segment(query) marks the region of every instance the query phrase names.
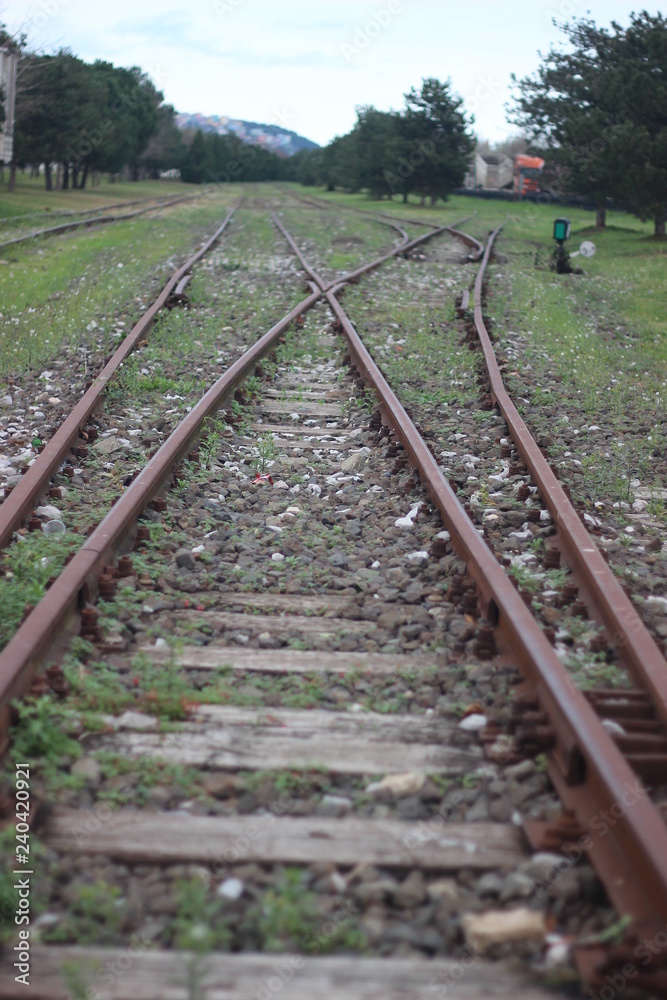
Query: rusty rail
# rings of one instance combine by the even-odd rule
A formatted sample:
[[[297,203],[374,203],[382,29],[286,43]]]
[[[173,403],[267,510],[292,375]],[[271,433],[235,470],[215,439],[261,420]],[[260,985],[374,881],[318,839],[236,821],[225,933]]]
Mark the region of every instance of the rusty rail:
[[[217,241],[229,224],[237,207],[235,207],[230,210],[220,226],[199,250],[174,272],[156,299],[137,322],[69,415],[47,444],[45,448],[0,507],[0,549],[8,543],[14,530],[20,527],[37,499],[68,454],[83,427],[98,405],[111,378],[152,324],[156,316],[180,281]]]
[[[473,251],[468,259],[475,262],[481,259],[484,253],[485,246],[474,237],[451,226],[443,226],[424,220],[403,217],[384,212],[378,213],[371,210],[359,208],[358,206],[336,205],[325,200],[310,196],[306,197],[297,195],[290,191],[290,196],[313,207],[341,208],[345,210],[369,216],[378,222],[387,221],[431,228],[436,234],[445,230],[467,244]],[[473,216],[467,216],[455,225],[460,225]],[[409,236],[405,235],[406,241]]]
[[[143,203],[150,201],[164,201],[170,197],[167,195],[156,196],[139,198],[128,201],[111,203],[104,205],[90,208],[73,210],[56,208],[51,212],[50,208],[38,210],[20,215],[10,216],[0,218],[0,224],[11,222],[15,222],[19,220],[45,216],[48,210],[51,218],[62,218],[86,215],[92,212],[103,212],[108,210],[121,208]]]
[[[32,232],[0,243],[0,249],[26,242],[37,238],[56,234],[79,228],[105,224],[132,219],[149,212],[171,207],[182,202],[192,200],[198,196],[186,195],[143,208],[133,212],[124,214],[114,214],[106,216],[90,216],[84,219],[61,224]]]
[[[96,580],[102,567],[112,561],[114,547],[158,491],[171,469],[190,448],[207,416],[220,407],[224,399],[295,319],[321,298],[322,292],[317,288],[229,368],[172,433],[143,471],[122,495],[19,628],[0,655],[0,748],[6,737],[10,702],[25,693],[35,672],[46,656],[56,634],[81,600],[86,600],[94,593]],[[10,523],[20,521],[22,513],[38,495],[77,435],[80,427],[94,407],[98,397],[86,402],[87,393],[69,417],[70,428],[66,432],[63,426],[42,456],[44,463],[32,476],[33,482],[24,484],[38,464],[38,460],[21,481],[24,497],[13,502],[17,487],[0,509],[0,516],[8,503],[11,507],[11,516],[6,518],[6,532]],[[231,219],[234,209],[200,252],[174,274],[158,299],[163,302],[193,262],[205,253]],[[402,244],[391,252],[366,265],[366,270],[380,266],[388,257],[397,255],[404,248]],[[124,343],[126,354],[143,331],[135,327]],[[95,382],[103,389],[109,379],[106,368]],[[435,234],[427,233],[416,241],[423,242]],[[157,301],[152,308],[154,315],[158,308]]]
[[[394,430],[451,535],[453,547],[466,563],[476,584],[484,614],[501,631],[524,676],[530,680],[539,703],[551,726],[550,773],[564,804],[574,809],[584,832],[579,842],[601,877],[618,912],[632,916],[639,931],[661,931],[667,922],[667,827],[633,771],[586,697],[577,688],[538,624],[461,505],[423,439],[378,368],[336,296],[344,285],[321,289],[345,337],[356,368],[378,397],[383,422]],[[490,240],[485,253],[485,267],[493,244]],[[484,272],[477,279],[480,291]],[[611,814],[614,822],[602,821]]]
[[[318,290],[297,305],[246,352],[220,377],[179,425],[124,493],[78,551],[18,630],[0,655],[0,738],[6,734],[8,711],[12,700],[25,695],[35,671],[48,651],[55,635],[81,599],[88,600],[95,592],[97,579],[103,566],[113,561],[114,547],[129,531],[139,515],[157,494],[172,469],[191,448],[206,418],[218,410],[222,403],[296,318],[309,309],[321,298]]]
[[[487,267],[500,227],[493,232],[488,242],[474,288],[474,322],[480,341],[490,381],[492,396],[507,424],[511,436],[542,497],[559,531],[559,541],[575,574],[582,582],[595,608],[635,678],[646,684],[663,722],[667,724],[667,663],[647,629],[583,524],[511,399],[505,388],[489,335],[484,322],[482,307],[483,286]]]

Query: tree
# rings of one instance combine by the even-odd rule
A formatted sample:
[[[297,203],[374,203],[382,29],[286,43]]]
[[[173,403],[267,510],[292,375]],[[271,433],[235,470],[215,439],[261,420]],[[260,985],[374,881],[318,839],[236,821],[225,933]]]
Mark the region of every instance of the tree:
[[[621,150],[624,172],[621,191],[628,199],[633,210],[642,220],[653,219],[655,236],[663,239],[666,234],[667,206],[667,18],[660,14],[653,16],[644,12],[631,15],[631,25],[625,30],[615,23],[612,49],[617,70],[608,81],[608,99],[618,107],[617,141]]]
[[[154,177],[159,177],[160,172],[180,168],[185,154],[185,147],[181,132],[175,124],[175,109],[170,105],[162,105],[158,110],[158,118],[157,129],[150,139],[146,148],[140,158],[140,165]]]
[[[185,155],[181,169],[181,177],[184,182],[199,184],[208,178],[213,172],[213,162],[208,145],[202,131],[198,129]]]
[[[572,45],[570,53],[553,48],[546,56],[536,75],[519,81],[512,77],[519,90],[513,110],[513,121],[522,126],[546,158],[556,165],[555,183],[561,188],[588,196],[597,206],[597,228],[603,228],[606,222],[606,203],[618,186],[614,154],[611,147],[618,148],[616,109],[608,100],[605,88],[612,73],[609,35],[588,19],[560,26]]]
[[[428,196],[434,205],[439,197],[446,200],[453,190],[462,184],[475,143],[472,135],[468,130],[473,120],[468,121],[463,110],[463,100],[452,92],[450,81],[442,82],[434,78],[425,78],[419,91],[412,88],[406,96],[406,108],[400,122],[401,149],[400,158],[411,168],[404,179],[424,200]]]
[[[513,120],[524,128],[533,140],[544,145],[545,154],[559,166],[561,187],[590,196],[597,205],[597,228],[605,226],[607,198],[614,197],[631,205],[640,218],[654,217],[656,234],[664,236],[667,199],[667,22],[662,15],[652,16],[631,14],[631,25],[626,29],[612,22],[612,31],[598,28],[592,20],[584,19],[560,26],[570,42],[571,51],[550,50],[535,76],[516,81],[518,92],[514,99]]]
[[[391,197],[393,190],[386,176],[386,164],[396,159],[396,117],[393,113],[380,111],[371,106],[364,106],[357,109],[357,122],[352,133],[350,151],[355,150],[354,171],[351,177],[353,189],[365,188],[372,198]]]

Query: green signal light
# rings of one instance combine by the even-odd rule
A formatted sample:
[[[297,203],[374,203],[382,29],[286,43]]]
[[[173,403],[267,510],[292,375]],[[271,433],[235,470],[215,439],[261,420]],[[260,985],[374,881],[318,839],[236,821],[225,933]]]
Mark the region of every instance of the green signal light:
[[[554,226],[553,239],[561,243],[570,238],[571,226],[570,220],[566,218],[557,218],[554,222]]]

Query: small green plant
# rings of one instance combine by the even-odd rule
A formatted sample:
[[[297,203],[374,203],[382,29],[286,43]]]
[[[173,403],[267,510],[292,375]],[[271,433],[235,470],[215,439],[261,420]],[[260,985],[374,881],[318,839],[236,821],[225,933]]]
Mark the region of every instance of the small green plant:
[[[253,460],[253,466],[258,473],[264,474],[275,460],[276,456],[276,451],[275,440],[272,433],[268,433],[259,437],[255,444],[256,455]]]
[[[81,747],[68,733],[74,721],[74,714],[70,708],[54,700],[49,694],[34,700],[29,700],[15,705],[19,720],[12,731],[13,752],[15,759],[32,761],[39,759],[55,762],[65,756],[79,757]]]
[[[251,915],[265,950],[271,952],[297,947],[323,954],[343,949],[358,950],[364,949],[365,937],[359,930],[349,925],[349,920],[327,921],[326,928],[318,911],[317,896],[304,888],[302,869],[288,867],[283,872],[277,885],[268,889],[263,896],[258,910]]]
[[[176,883],[177,907],[173,922],[173,945],[177,948],[201,954],[210,952],[214,949],[229,950],[232,938],[230,926],[224,916],[224,902],[222,898],[210,894],[207,882],[201,879],[195,878],[188,880],[182,880]]]
[[[120,887],[102,881],[91,885],[81,885],[76,888],[74,899],[70,902],[67,917],[44,933],[44,940],[51,943],[74,942],[80,944],[106,944],[117,943],[117,937],[127,917],[127,911]]]

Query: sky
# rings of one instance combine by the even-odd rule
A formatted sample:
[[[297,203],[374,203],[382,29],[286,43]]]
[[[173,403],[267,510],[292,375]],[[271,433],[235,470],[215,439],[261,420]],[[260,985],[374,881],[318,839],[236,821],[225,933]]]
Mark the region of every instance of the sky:
[[[356,119],[355,106],[370,104],[382,110],[401,109],[405,92],[428,76],[449,79],[475,121],[475,132],[495,144],[518,132],[507,120],[505,106],[511,96],[511,73],[523,78],[539,66],[539,53],[562,43],[564,36],[552,22],[587,16],[607,27],[613,19],[626,26],[631,9],[659,13],[659,6],[628,0],[435,0],[229,0],[191,0],[189,5],[166,0],[114,0],[93,4],[88,0],[39,0],[29,3],[0,0],[0,20],[12,31],[25,30],[31,47],[48,53],[64,46],[85,60],[103,59],[121,66],[140,65],[178,111],[220,115],[282,126],[323,144],[351,129]]]

